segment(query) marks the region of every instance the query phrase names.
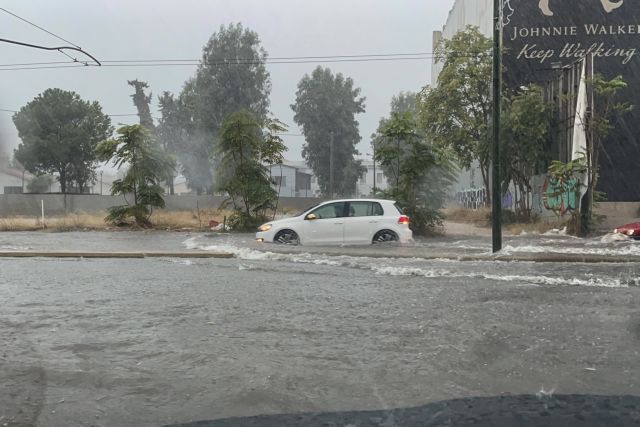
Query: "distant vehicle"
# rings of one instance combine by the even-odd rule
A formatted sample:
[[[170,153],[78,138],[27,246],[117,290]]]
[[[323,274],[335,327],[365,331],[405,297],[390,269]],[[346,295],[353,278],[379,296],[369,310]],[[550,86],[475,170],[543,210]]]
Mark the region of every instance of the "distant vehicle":
[[[635,222],[617,227],[614,231],[614,233],[622,234],[635,239],[640,239],[640,222]]]
[[[256,240],[263,242],[272,242],[282,244],[298,245],[373,244],[377,243],[394,242],[406,243],[412,240],[413,234],[409,227],[410,219],[402,211],[396,202],[390,200],[368,199],[345,199],[328,201],[307,209],[297,216],[268,222],[260,226],[256,235]]]

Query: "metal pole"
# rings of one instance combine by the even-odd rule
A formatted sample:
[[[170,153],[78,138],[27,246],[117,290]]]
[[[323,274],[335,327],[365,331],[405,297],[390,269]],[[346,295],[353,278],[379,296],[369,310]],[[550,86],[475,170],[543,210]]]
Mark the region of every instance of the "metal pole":
[[[502,206],[500,174],[500,124],[501,102],[501,29],[502,25],[501,18],[501,0],[494,0],[494,9],[493,22],[494,26],[493,41],[493,112],[492,123],[493,127],[492,166],[492,234],[493,252],[499,252],[502,248],[502,231],[501,222]]]
[[[376,192],[377,191],[376,184],[376,172],[375,147],[375,143],[373,146],[373,189],[374,196]]]
[[[334,135],[332,131],[330,134],[330,150],[329,157],[330,155],[329,164],[330,173],[329,176],[329,186],[330,198],[333,199],[334,195],[334,161],[333,157],[334,157],[333,153],[334,149]]]

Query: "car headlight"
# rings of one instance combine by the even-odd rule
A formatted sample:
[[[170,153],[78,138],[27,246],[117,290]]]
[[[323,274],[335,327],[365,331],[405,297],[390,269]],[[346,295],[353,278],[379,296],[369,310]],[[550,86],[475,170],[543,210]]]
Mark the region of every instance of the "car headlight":
[[[258,230],[262,232],[265,232],[271,229],[272,227],[272,225],[267,223],[268,224],[264,224],[259,227]]]
[[[630,229],[631,230],[627,230],[626,234],[629,236],[632,236],[634,234],[634,230]]]

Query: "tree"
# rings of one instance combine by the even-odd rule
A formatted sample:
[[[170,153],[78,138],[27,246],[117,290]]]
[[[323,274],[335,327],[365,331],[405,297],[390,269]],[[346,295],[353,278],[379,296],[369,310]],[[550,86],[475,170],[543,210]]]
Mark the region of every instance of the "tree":
[[[27,184],[27,188],[28,192],[33,193],[44,193],[48,191],[53,182],[53,177],[49,175],[41,175],[34,178]]]
[[[390,104],[391,108],[391,114],[399,114],[399,117],[404,117],[402,113],[409,113],[413,124],[415,124],[416,108],[416,93],[412,92],[402,92],[393,96]],[[375,154],[379,148],[382,148],[390,144],[398,144],[400,140],[392,140],[385,136],[386,130],[389,123],[389,118],[384,117],[380,119],[378,127],[375,133],[371,135],[372,143],[372,147]],[[400,158],[398,157],[396,165],[382,166],[384,174],[389,182],[393,184],[397,180]],[[410,132],[417,132],[417,129],[412,128]]]
[[[443,150],[429,143],[419,131],[413,114],[409,111],[403,112],[392,112],[391,117],[386,120],[380,131],[383,143],[376,149],[375,161],[379,161],[384,170],[390,171],[390,189],[381,192],[384,197],[393,199],[400,203],[412,220],[412,230],[419,235],[428,234],[436,226],[441,224],[442,217],[439,211],[445,203],[449,187],[456,178],[455,166],[448,159]]]
[[[146,95],[144,91],[149,87],[147,82],[140,81],[136,79],[137,80],[129,80],[127,83],[135,89],[135,93],[131,95],[135,107],[137,108],[140,121],[140,124],[153,133],[155,132],[155,127],[150,110],[150,103],[152,98],[152,94]]]
[[[266,210],[274,207],[277,195],[271,186],[267,165],[282,163],[283,153],[286,148],[278,134],[286,130],[282,123],[273,119],[268,119],[261,123],[252,113],[242,110],[232,114],[224,121],[220,130],[217,148],[220,159],[220,166],[218,170],[218,189],[227,193],[234,209],[234,214],[230,220],[232,226],[237,229],[250,229],[264,221]]]
[[[158,148],[149,131],[140,124],[120,127],[117,132],[118,138],[105,141],[99,144],[96,150],[101,161],[112,161],[114,166],[119,169],[126,165],[128,168],[124,178],[113,181],[111,195],[121,195],[125,198],[126,204],[109,208],[109,213],[105,220],[115,224],[122,224],[132,217],[138,226],[146,227],[150,226],[150,216],[154,207],[163,208],[165,204],[163,197],[164,191],[160,184],[168,169],[173,167],[172,161]],[[127,199],[128,195],[133,197],[132,202]]]
[[[170,92],[166,91],[158,99],[158,103],[161,115],[156,130],[157,139],[164,153],[172,157],[176,163],[180,161],[182,153],[188,139],[187,125],[188,118],[184,117],[184,108],[181,107],[180,100],[175,98]],[[170,170],[166,179],[170,194],[174,195],[174,181],[176,170]]]
[[[532,212],[531,195],[533,188],[531,180],[534,175],[544,170],[545,166],[549,161],[549,144],[551,136],[552,118],[552,108],[543,98],[542,89],[534,84],[509,97],[503,97],[504,107],[502,130],[501,168],[502,188],[503,193],[507,191],[512,181],[515,187],[514,204],[517,218],[526,221],[530,221]]]
[[[492,111],[491,94],[491,74],[492,66],[491,53],[492,41],[480,33],[477,27],[468,26],[465,30],[457,33],[450,39],[443,39],[437,47],[435,61],[443,64],[436,88],[425,87],[419,95],[418,107],[420,125],[432,141],[438,146],[451,150],[462,167],[469,168],[474,160],[478,161],[487,196],[487,204],[490,200],[489,184],[490,148],[491,144],[490,125]]]
[[[220,27],[219,31],[213,34],[203,49],[202,60],[194,77],[187,80],[174,106],[175,118],[178,122],[181,136],[179,161],[190,188],[195,189],[198,193],[211,192],[213,185],[212,159],[218,153],[211,141],[217,141],[218,133],[224,119],[232,113],[241,110],[250,111],[260,123],[267,117],[271,87],[270,77],[266,67],[267,52],[262,48],[258,34],[244,27],[239,23]]]
[[[333,75],[329,68],[318,67],[309,75],[305,75],[299,83],[295,102],[291,107],[295,113],[294,120],[302,127],[306,142],[303,148],[303,157],[316,176],[322,192],[326,196],[340,195],[347,196],[354,194],[358,180],[365,171],[360,162],[353,157],[359,153],[354,146],[361,140],[355,115],[365,111],[365,98],[360,97],[361,90],[355,87],[352,78],[346,78],[340,73]],[[333,182],[335,188],[330,188]]]
[[[83,101],[77,93],[58,89],[47,89],[13,116],[13,120],[22,141],[15,151],[15,157],[28,171],[37,175],[57,173],[62,192],[67,193],[70,185],[75,184],[79,192],[84,192],[88,184],[95,180],[96,157],[95,148],[99,142],[109,137],[113,131],[109,117],[104,114],[98,102]]]

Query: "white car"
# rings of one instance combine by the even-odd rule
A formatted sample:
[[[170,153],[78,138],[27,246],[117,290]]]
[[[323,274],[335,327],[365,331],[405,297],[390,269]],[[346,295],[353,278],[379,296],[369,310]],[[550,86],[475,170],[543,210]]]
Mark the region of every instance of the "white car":
[[[409,227],[409,219],[394,201],[373,199],[344,199],[324,202],[306,210],[294,217],[271,221],[260,226],[256,235],[256,240],[262,242],[271,242],[283,244],[322,245],[349,244],[367,244],[387,242],[396,242],[405,243],[412,240],[413,234]]]

